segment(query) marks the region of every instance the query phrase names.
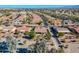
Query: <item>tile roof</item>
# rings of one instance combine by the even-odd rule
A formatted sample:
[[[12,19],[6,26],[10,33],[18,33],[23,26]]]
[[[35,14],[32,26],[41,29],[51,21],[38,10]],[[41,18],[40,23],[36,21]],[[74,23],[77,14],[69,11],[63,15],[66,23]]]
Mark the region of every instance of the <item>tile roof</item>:
[[[47,32],[47,28],[43,27],[42,27],[38,26],[40,27],[35,27],[35,32],[43,33]]]
[[[41,21],[41,17],[36,14],[32,14],[33,18],[33,22],[36,22],[37,23]]]
[[[20,16],[16,19],[20,20],[24,20],[25,16],[23,15]]]
[[[27,27],[21,27],[17,28],[18,31],[27,32],[31,32],[29,31],[33,28]]]

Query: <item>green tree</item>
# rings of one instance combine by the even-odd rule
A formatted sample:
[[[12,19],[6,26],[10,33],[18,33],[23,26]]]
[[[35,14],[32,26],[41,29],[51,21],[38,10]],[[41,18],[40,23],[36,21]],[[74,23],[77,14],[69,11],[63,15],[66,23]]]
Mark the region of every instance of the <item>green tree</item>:
[[[64,49],[63,48],[59,48],[57,51],[57,53],[64,53]]]
[[[36,24],[40,25],[44,22],[41,21]]]
[[[32,29],[30,33],[29,31],[29,36],[32,38],[34,38],[36,35],[35,31],[33,30]]]
[[[59,36],[64,36],[64,33],[63,32],[59,32],[58,35]]]
[[[50,40],[51,36],[50,32],[49,31],[48,29],[47,32],[45,36],[44,37],[48,40]]]

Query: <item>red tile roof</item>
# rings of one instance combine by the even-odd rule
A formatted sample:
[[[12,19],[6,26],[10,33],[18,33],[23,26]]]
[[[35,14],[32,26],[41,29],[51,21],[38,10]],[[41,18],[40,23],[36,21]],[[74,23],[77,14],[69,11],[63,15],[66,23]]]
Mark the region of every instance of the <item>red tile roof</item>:
[[[20,20],[24,20],[25,16],[23,15],[20,16],[16,19]]]
[[[29,31],[33,28],[27,27],[21,27],[17,28],[18,31],[27,32],[31,32]]]
[[[46,33],[47,32],[47,28],[43,27],[39,27],[41,26],[35,28],[35,32],[42,33]]]
[[[32,14],[33,18],[33,22],[36,22],[37,23],[41,21],[41,17],[36,14]]]

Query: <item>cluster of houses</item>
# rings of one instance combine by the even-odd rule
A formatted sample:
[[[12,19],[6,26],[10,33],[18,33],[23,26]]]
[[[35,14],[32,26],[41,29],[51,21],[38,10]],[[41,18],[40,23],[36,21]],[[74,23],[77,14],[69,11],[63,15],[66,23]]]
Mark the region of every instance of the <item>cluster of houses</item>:
[[[67,37],[69,41],[71,37],[76,37],[71,39],[73,39],[73,40],[77,39],[78,41],[79,29],[79,25],[75,25],[74,23],[69,24],[69,21],[68,23],[67,21],[68,24],[62,25],[64,26],[55,27],[55,31],[57,32],[57,36],[59,32],[60,33],[62,34],[59,36],[63,35],[62,38],[63,36]],[[70,38],[68,38],[68,37],[69,37]],[[65,38],[63,38],[63,39],[64,39]]]
[[[0,29],[0,31],[5,32],[10,32],[14,33],[16,30],[22,32],[30,32],[32,29],[32,27],[23,26],[21,27],[15,28],[17,27],[12,26],[4,27],[6,26],[1,26]],[[39,26],[36,26],[34,30],[36,33],[46,33],[47,32],[47,28]]]
[[[48,28],[43,26],[44,25],[40,25],[40,23],[43,24],[43,21],[41,17],[36,14],[35,13],[22,11],[23,12],[14,12],[10,11],[12,12],[8,13],[8,15],[5,15],[5,13],[0,15],[0,38],[1,42],[2,40],[4,41],[5,39],[3,40],[2,38],[2,37],[6,37],[10,35],[15,36],[15,32],[17,31],[24,34],[26,32],[31,32],[32,29],[36,34],[46,34],[49,29]],[[58,18],[54,18],[50,16],[44,15],[45,16],[48,18],[48,25],[52,25],[52,26],[54,30],[53,32],[56,32],[53,34],[57,36],[60,38],[58,38],[60,42],[63,41],[69,42],[73,41],[77,41],[79,37],[78,38],[79,34],[79,23],[77,22],[75,22],[71,20],[63,20]],[[23,39],[22,42],[24,41]],[[30,19],[30,23],[29,21]]]
[[[7,15],[7,16],[4,14],[3,13],[0,17],[1,21],[0,19],[1,22],[0,27],[0,42],[4,42],[5,41],[6,43],[6,37],[11,36],[15,37],[16,38],[18,39],[16,40],[20,42],[17,42],[21,44],[17,45],[19,44],[16,45],[18,49],[19,48],[26,48],[26,46],[33,43],[34,42],[29,41],[31,43],[28,43],[27,45],[22,42],[26,41],[27,40],[28,42],[28,40],[27,39],[30,39],[28,38],[26,38],[26,39],[25,41],[24,38],[23,37],[19,37],[17,38],[15,33],[17,32],[15,31],[18,31],[20,35],[20,32],[22,34],[23,33],[24,34],[26,32],[31,32],[32,29],[36,34],[43,34],[47,33],[47,28],[44,27],[37,23],[40,23],[42,21],[41,17],[36,14],[31,13],[31,15],[29,12],[29,14],[24,11],[25,12],[12,12],[11,10],[10,14]],[[32,22],[30,23],[26,22],[26,20],[30,20]],[[24,20],[25,23],[23,23]],[[4,39],[5,40],[2,39],[3,37]],[[31,39],[32,39],[32,38],[31,37]],[[22,46],[22,44],[23,44],[23,45]]]
[[[54,18],[50,16],[48,16],[48,20],[49,24],[53,26],[54,31],[52,32],[56,32],[54,34],[58,36],[59,36],[60,39],[58,40],[62,41],[62,38],[64,41],[65,37],[67,41],[70,41],[68,42],[73,41],[77,41],[78,40],[79,30],[79,23],[77,22],[75,22],[71,20],[65,20],[57,18]],[[76,34],[76,35],[75,36],[75,34]],[[68,39],[69,40],[67,40],[67,39]]]
[[[32,20],[32,23],[31,24],[25,23],[26,24],[22,23],[23,20],[28,20],[27,18],[27,16],[29,16],[26,12],[16,12],[14,13],[14,12],[11,12],[11,14],[9,16],[5,16],[5,15],[0,18],[0,19],[2,19],[3,23],[0,25],[0,31],[2,31],[2,34],[4,32],[5,34],[6,32],[14,33],[16,30],[21,32],[30,32],[34,28],[34,30],[36,33],[46,33],[47,32],[47,28],[40,26],[39,24],[36,24],[42,21],[41,17],[35,14],[32,13],[32,14],[30,14],[31,16],[29,18],[29,20]],[[4,25],[4,22],[7,24],[10,22],[10,25],[6,26]],[[10,20],[10,18],[12,19]],[[8,23],[6,23],[8,21]],[[31,17],[31,19],[30,18]],[[10,22],[11,21],[11,22]]]

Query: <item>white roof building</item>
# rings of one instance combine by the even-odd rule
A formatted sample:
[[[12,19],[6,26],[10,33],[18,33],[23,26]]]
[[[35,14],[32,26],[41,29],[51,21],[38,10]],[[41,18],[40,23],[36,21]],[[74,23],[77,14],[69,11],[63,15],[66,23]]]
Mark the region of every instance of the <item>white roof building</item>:
[[[60,27],[58,27],[56,28],[57,32],[61,32],[70,33],[70,31],[66,28]]]

